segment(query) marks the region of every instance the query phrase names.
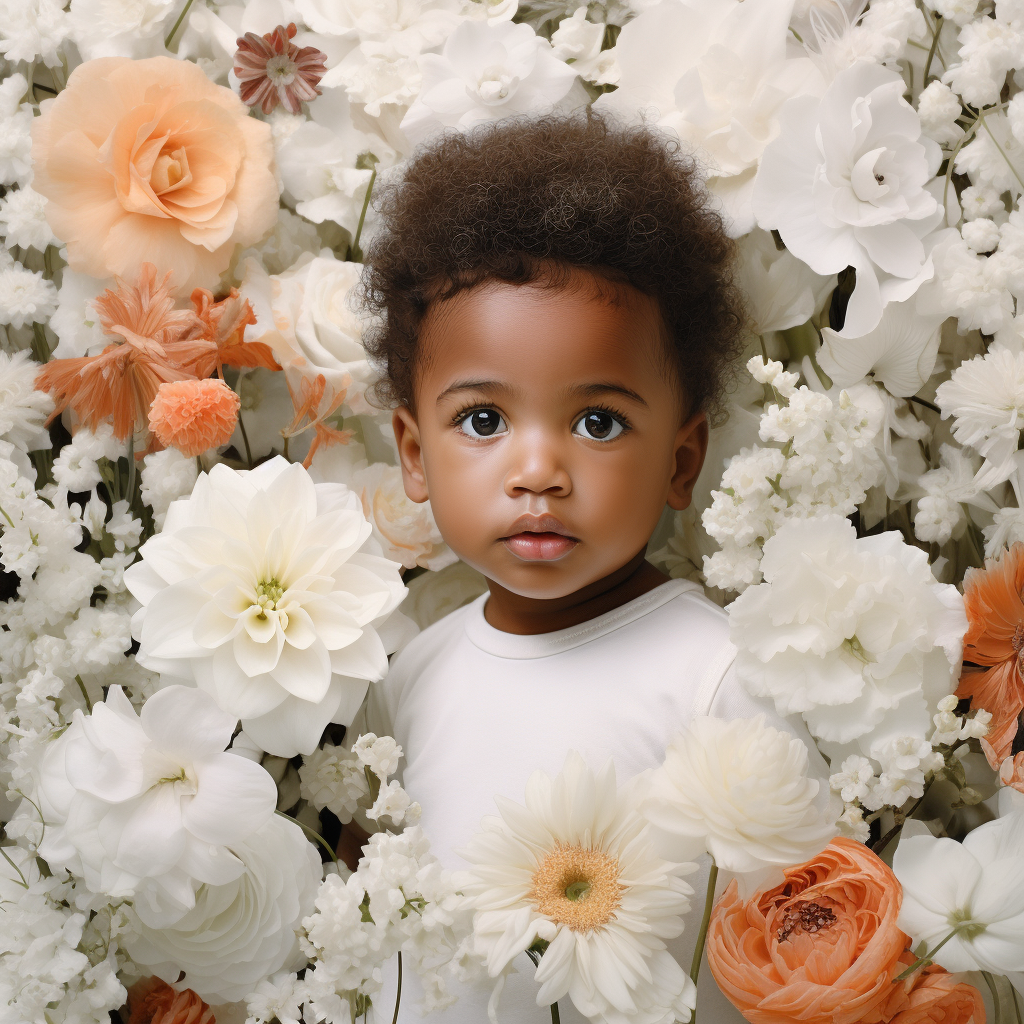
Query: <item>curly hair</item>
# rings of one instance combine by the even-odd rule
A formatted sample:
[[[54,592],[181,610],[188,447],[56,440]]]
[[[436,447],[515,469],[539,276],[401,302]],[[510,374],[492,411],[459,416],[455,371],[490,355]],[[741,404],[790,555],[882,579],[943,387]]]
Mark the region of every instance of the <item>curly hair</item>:
[[[624,126],[590,110],[581,113],[502,119],[464,133],[446,132],[418,151],[402,172],[382,187],[374,202],[381,224],[368,248],[359,296],[371,316],[365,347],[384,373],[373,391],[381,405],[412,405],[419,329],[430,304],[491,279],[517,284],[551,283],[551,268],[581,268],[601,278],[627,283],[656,300],[670,342],[668,354],[691,410],[716,411],[727,367],[738,346],[744,314],[731,277],[733,248],[720,218],[709,206],[699,167],[681,152],[680,144],[647,125]]]

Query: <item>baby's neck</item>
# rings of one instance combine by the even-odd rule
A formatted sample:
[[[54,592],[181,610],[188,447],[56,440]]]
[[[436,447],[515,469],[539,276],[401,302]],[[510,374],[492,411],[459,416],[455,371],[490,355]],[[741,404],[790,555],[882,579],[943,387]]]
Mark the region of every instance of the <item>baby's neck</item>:
[[[538,599],[518,595],[489,580],[490,595],[484,607],[484,617],[491,626],[504,632],[523,635],[542,634],[578,625],[616,608],[667,582],[670,578],[644,559],[645,552],[641,551],[629,562],[612,573],[580,590],[560,598]]]

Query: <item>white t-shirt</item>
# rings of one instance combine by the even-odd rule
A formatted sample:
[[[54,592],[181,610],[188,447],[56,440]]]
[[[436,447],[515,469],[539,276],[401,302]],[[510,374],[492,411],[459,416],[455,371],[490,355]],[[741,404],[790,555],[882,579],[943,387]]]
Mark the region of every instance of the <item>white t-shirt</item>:
[[[372,685],[361,730],[393,735],[404,751],[403,783],[409,794],[423,806],[421,823],[441,864],[454,870],[468,866],[458,855],[485,815],[496,813],[496,793],[522,803],[528,776],[539,768],[552,775],[561,770],[568,750],[578,750],[595,770],[612,759],[620,782],[661,764],[667,744],[695,716],[710,714],[726,720],[766,713],[771,724],[797,735],[810,747],[813,772],[827,779],[827,768],[804,729],[778,717],[773,708],[749,696],[730,669],[736,652],[729,642],[727,616],[691,581],[672,580],[613,610],[577,626],[538,635],[515,635],[495,629],[483,617],[486,594],[426,629],[397,655],[384,682]],[[523,953],[500,998],[499,1021],[514,1024],[550,1024],[550,1011],[537,1005],[533,965]],[[486,1024],[490,984],[461,987],[456,1005],[425,1018],[438,1024]],[[703,908],[709,866],[705,857],[700,871],[686,878],[695,890],[683,935],[668,946],[685,970],[689,969]],[[719,991],[705,962],[698,983],[699,1018],[706,1024],[743,1024],[743,1019]],[[418,980],[407,970],[403,984],[401,1022],[420,1021]],[[374,1000],[379,1020],[390,1020],[394,999],[393,979]],[[567,997],[558,1004],[563,1024],[584,1022]]]

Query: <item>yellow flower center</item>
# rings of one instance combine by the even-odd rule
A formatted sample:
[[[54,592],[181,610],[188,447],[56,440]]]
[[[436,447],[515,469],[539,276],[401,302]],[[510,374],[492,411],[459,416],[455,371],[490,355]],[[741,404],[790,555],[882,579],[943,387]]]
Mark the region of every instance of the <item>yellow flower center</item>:
[[[625,887],[619,880],[620,872],[618,860],[604,851],[557,843],[539,864],[533,875],[529,897],[540,913],[557,923],[564,924],[573,931],[588,931],[601,927],[612,918],[621,901],[621,894]]]

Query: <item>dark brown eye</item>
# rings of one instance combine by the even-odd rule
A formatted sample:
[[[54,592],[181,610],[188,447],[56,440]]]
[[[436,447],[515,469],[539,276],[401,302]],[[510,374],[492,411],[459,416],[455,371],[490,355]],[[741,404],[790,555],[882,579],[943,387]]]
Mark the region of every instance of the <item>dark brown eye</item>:
[[[597,410],[591,410],[583,415],[576,425],[574,432],[580,436],[596,440],[608,440],[620,435],[624,427],[614,416],[609,413]]]
[[[501,416],[495,409],[480,409],[468,414],[460,423],[460,429],[469,436],[483,438],[492,436],[507,428]]]

